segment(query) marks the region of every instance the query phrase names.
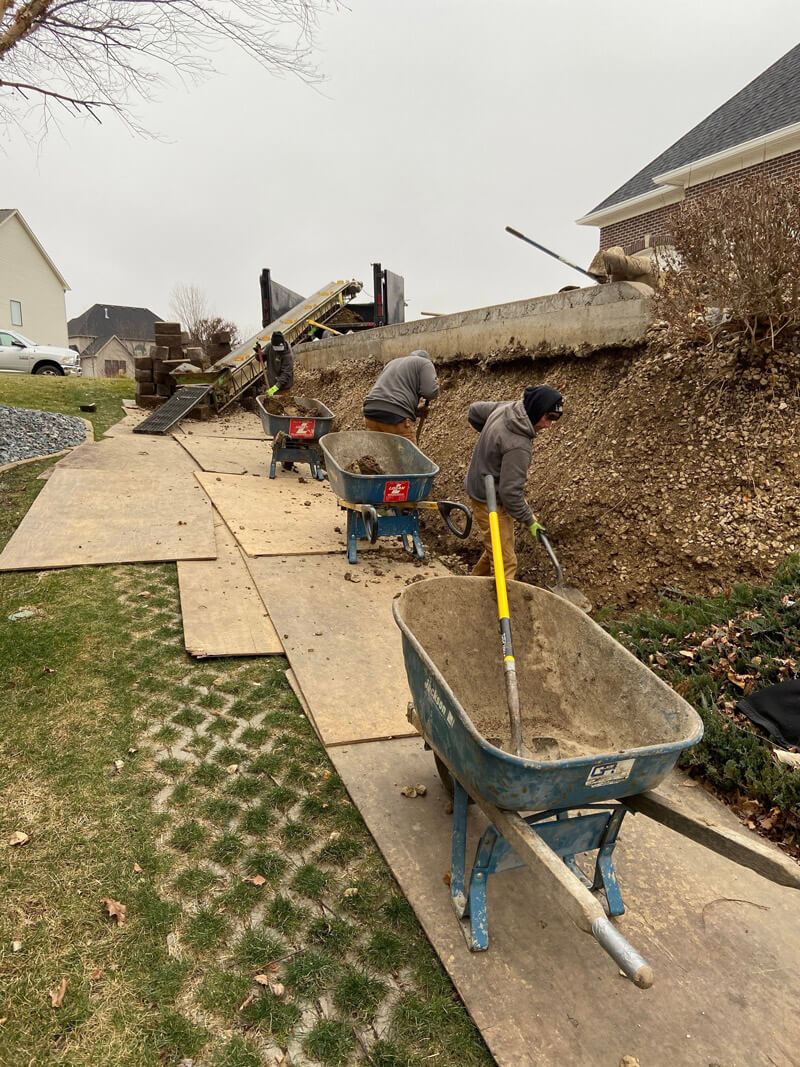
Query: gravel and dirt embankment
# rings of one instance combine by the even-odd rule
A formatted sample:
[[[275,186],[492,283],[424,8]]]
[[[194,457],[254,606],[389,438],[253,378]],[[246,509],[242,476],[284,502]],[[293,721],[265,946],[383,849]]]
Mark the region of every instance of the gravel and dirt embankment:
[[[528,484],[528,500],[549,530],[568,579],[584,589],[597,607],[612,606],[624,611],[652,605],[663,588],[710,595],[737,581],[759,582],[767,579],[787,553],[800,547],[800,335],[763,367],[746,369],[732,352],[709,354],[667,349],[657,341],[638,349],[608,352],[585,358],[536,359],[514,352],[506,362],[495,357],[485,364],[467,363],[440,369],[442,392],[425,426],[421,447],[442,469],[434,490],[439,498],[466,500],[462,485],[475,437],[465,418],[470,403],[479,399],[517,399],[527,385],[546,383],[563,390],[566,417],[536,440]],[[382,367],[373,361],[354,361],[334,370],[297,373],[296,390],[323,401],[337,413],[336,429],[362,428],[361,401]],[[541,549],[519,535],[520,577],[543,585],[552,580],[552,570]],[[461,552],[468,564],[478,557],[478,542],[473,536],[465,550],[436,520],[427,522],[426,540],[445,553]]]

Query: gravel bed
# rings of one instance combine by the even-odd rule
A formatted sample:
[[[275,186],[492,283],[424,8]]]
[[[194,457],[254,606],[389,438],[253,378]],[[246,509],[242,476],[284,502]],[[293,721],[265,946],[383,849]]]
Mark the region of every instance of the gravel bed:
[[[0,405],[0,466],[17,461],[46,455],[83,443],[86,436],[86,427],[82,420],[73,416]]]

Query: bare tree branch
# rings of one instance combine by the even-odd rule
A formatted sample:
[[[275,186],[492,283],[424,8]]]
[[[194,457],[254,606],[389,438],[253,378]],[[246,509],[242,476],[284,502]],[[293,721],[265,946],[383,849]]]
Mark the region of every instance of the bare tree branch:
[[[132,109],[135,99],[152,98],[158,87],[175,75],[197,80],[214,71],[209,56],[223,44],[232,44],[274,74],[291,73],[310,83],[320,78],[311,60],[313,34],[320,12],[338,9],[339,0],[0,0],[0,125],[22,120],[14,102],[34,94],[44,109],[54,102],[97,117],[97,110],[110,109],[139,131]]]

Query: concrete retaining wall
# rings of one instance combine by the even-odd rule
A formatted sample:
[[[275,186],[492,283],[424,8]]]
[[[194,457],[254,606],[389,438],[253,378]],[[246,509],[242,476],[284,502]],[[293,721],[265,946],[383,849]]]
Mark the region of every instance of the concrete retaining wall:
[[[600,349],[630,346],[642,342],[652,318],[649,286],[638,283],[622,282],[587,288],[386,327],[300,345],[294,350],[299,365],[312,370],[327,369],[342,360],[369,358],[385,362],[419,348],[426,349],[437,362],[477,359],[501,359],[529,351],[531,358],[569,353],[586,356]]]

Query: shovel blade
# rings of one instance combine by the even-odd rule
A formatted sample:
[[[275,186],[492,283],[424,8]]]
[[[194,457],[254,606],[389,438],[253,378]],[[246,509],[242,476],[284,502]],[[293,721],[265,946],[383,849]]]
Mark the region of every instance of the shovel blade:
[[[592,612],[592,605],[588,598],[578,589],[575,587],[564,584],[556,584],[547,588],[555,594],[578,608],[588,614]]]

